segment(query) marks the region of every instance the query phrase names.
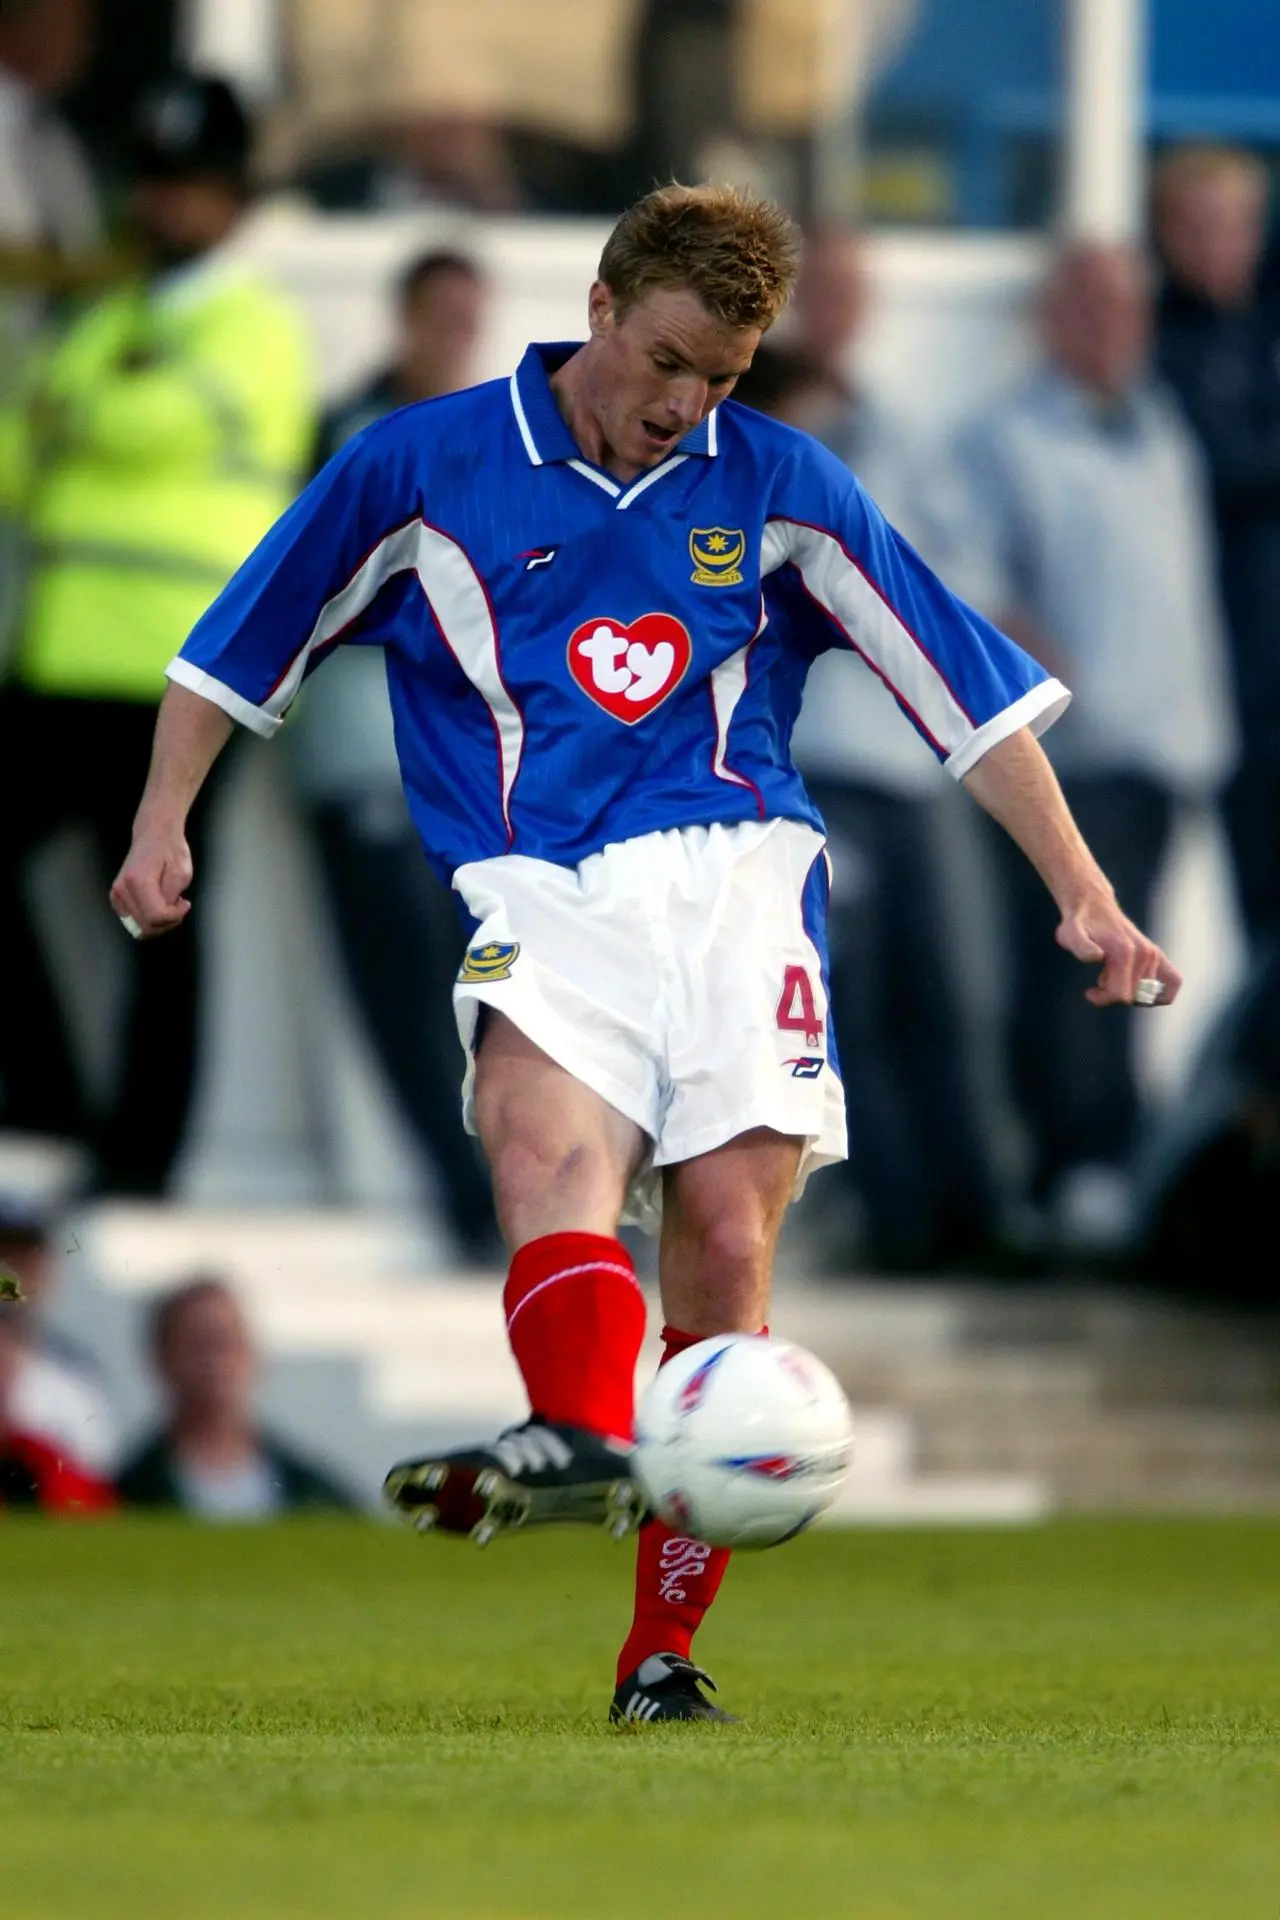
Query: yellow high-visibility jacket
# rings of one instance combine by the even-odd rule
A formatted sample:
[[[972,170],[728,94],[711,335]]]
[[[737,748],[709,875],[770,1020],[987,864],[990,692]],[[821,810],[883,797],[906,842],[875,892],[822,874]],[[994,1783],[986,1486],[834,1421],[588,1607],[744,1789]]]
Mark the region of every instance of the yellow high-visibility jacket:
[[[48,355],[27,397],[24,473],[29,569],[16,664],[19,683],[44,694],[157,701],[164,689],[163,669],[210,602],[295,494],[310,451],[315,422],[311,357],[303,323],[286,298],[243,267],[211,260],[153,288],[138,282],[115,290],[88,307]]]

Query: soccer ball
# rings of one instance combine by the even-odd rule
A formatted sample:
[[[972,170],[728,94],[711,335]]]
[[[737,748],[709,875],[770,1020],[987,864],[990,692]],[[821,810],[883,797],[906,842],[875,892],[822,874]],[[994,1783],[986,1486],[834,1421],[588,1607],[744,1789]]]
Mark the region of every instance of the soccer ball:
[[[696,1343],[663,1366],[640,1400],[632,1473],[650,1509],[677,1532],[716,1547],[764,1547],[779,1544],[804,1530],[831,1504],[846,1477],[852,1450],[852,1418],[844,1393],[831,1371],[807,1351],[787,1341],[733,1332]]]

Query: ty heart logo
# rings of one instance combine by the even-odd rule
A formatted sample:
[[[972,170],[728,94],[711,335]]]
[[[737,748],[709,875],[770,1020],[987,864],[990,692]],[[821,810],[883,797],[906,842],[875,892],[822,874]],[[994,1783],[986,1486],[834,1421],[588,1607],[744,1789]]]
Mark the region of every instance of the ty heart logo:
[[[667,613],[653,612],[642,615],[628,625],[608,617],[586,621],[574,630],[568,646],[568,667],[580,687],[596,704],[627,725],[635,724],[665,700],[683,678],[693,656],[689,632],[679,620]]]

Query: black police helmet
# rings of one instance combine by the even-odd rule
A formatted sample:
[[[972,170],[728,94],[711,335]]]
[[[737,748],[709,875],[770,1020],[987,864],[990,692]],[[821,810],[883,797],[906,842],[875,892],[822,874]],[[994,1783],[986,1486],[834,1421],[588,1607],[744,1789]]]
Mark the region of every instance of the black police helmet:
[[[247,181],[252,140],[250,123],[233,89],[223,79],[178,72],[168,77],[144,94],[135,113],[131,140],[131,171],[138,178],[178,179],[195,175],[219,175],[241,186]]]

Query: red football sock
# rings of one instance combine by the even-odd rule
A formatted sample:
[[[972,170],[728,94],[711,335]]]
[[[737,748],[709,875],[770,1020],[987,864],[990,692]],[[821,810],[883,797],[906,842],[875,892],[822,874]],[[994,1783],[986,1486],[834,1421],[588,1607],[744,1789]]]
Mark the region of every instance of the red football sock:
[[[523,1377],[533,1411],[549,1421],[581,1427],[628,1442],[633,1436],[635,1367],[644,1332],[645,1305],[628,1251],[616,1238],[593,1233],[563,1232],[542,1236],[519,1249],[512,1261],[503,1297],[510,1343]]]
[[[689,1657],[694,1634],[720,1589],[730,1557],[729,1549],[713,1548],[679,1534],[655,1518],[643,1525],[638,1536],[635,1606],[632,1627],[619,1655],[617,1670],[618,1685],[650,1655],[669,1652]],[[663,1327],[664,1363],[705,1337]]]

